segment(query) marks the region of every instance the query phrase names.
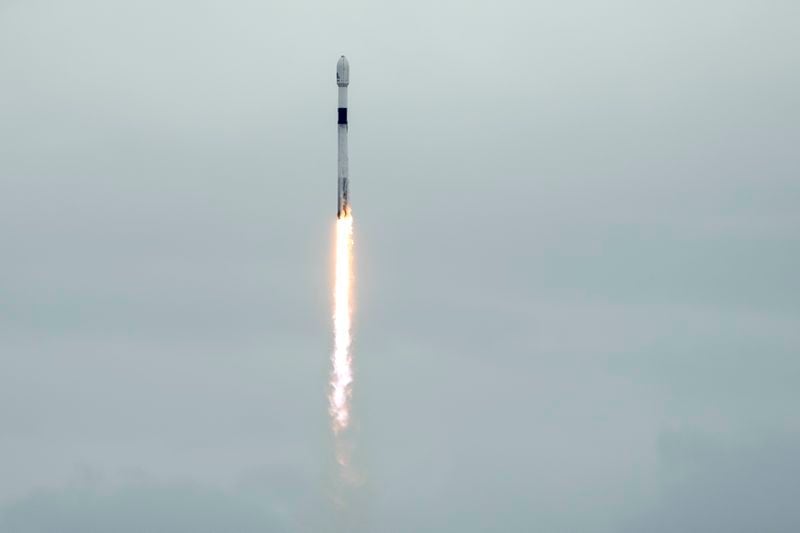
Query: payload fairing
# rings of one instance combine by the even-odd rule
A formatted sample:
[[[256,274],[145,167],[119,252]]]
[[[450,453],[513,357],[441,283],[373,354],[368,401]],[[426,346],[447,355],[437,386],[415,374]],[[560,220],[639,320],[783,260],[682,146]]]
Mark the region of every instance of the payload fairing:
[[[348,139],[347,99],[349,80],[349,63],[345,56],[341,56],[337,64],[338,106],[338,193],[337,218],[345,217],[350,213],[349,184]]]

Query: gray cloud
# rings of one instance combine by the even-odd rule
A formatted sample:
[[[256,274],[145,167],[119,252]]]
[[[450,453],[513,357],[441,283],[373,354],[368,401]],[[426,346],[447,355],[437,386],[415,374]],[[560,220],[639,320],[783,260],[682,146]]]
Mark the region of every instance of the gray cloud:
[[[246,532],[274,532],[299,530],[299,524],[291,522],[297,519],[296,510],[291,508],[295,501],[287,503],[285,498],[265,498],[257,493],[231,492],[189,484],[170,484],[166,485],[138,484],[107,490],[83,487],[38,491],[24,499],[4,506],[0,524],[8,533],[24,533],[44,531],[75,532],[92,532],[189,531],[212,532],[231,530]]]
[[[800,468],[797,452],[800,447],[796,435],[771,435],[767,437],[757,437],[746,443],[733,443],[694,431],[671,431],[662,435],[659,444],[663,473],[662,496],[655,508],[638,519],[629,531],[721,531],[744,532],[765,529],[777,532],[796,531],[800,524],[800,513],[796,505],[796,496],[800,490],[798,479]]]

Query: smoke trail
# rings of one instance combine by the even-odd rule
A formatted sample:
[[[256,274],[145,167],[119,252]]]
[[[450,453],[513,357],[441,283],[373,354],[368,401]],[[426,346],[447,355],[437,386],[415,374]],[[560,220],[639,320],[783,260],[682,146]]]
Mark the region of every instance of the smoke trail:
[[[348,209],[342,217],[337,219],[336,230],[336,245],[334,303],[334,351],[332,357],[332,369],[329,399],[329,409],[332,421],[332,429],[337,440],[337,459],[342,466],[346,466],[348,455],[345,451],[339,435],[348,428],[350,421],[350,399],[353,380],[351,346],[353,259],[353,219]]]

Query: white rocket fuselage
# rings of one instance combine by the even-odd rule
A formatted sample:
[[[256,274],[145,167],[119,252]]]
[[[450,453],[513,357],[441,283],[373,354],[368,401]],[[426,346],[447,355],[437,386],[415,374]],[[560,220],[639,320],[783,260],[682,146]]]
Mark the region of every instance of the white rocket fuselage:
[[[337,218],[341,218],[350,212],[348,145],[347,94],[349,82],[349,64],[345,56],[341,56],[337,64],[338,106],[338,187]]]

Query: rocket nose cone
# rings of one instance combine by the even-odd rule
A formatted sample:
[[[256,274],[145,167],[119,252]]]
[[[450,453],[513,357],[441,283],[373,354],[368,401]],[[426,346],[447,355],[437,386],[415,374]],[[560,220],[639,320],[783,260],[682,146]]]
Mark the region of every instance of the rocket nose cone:
[[[341,87],[347,87],[349,84],[349,63],[346,57],[342,55],[339,60],[337,64],[337,85]]]

